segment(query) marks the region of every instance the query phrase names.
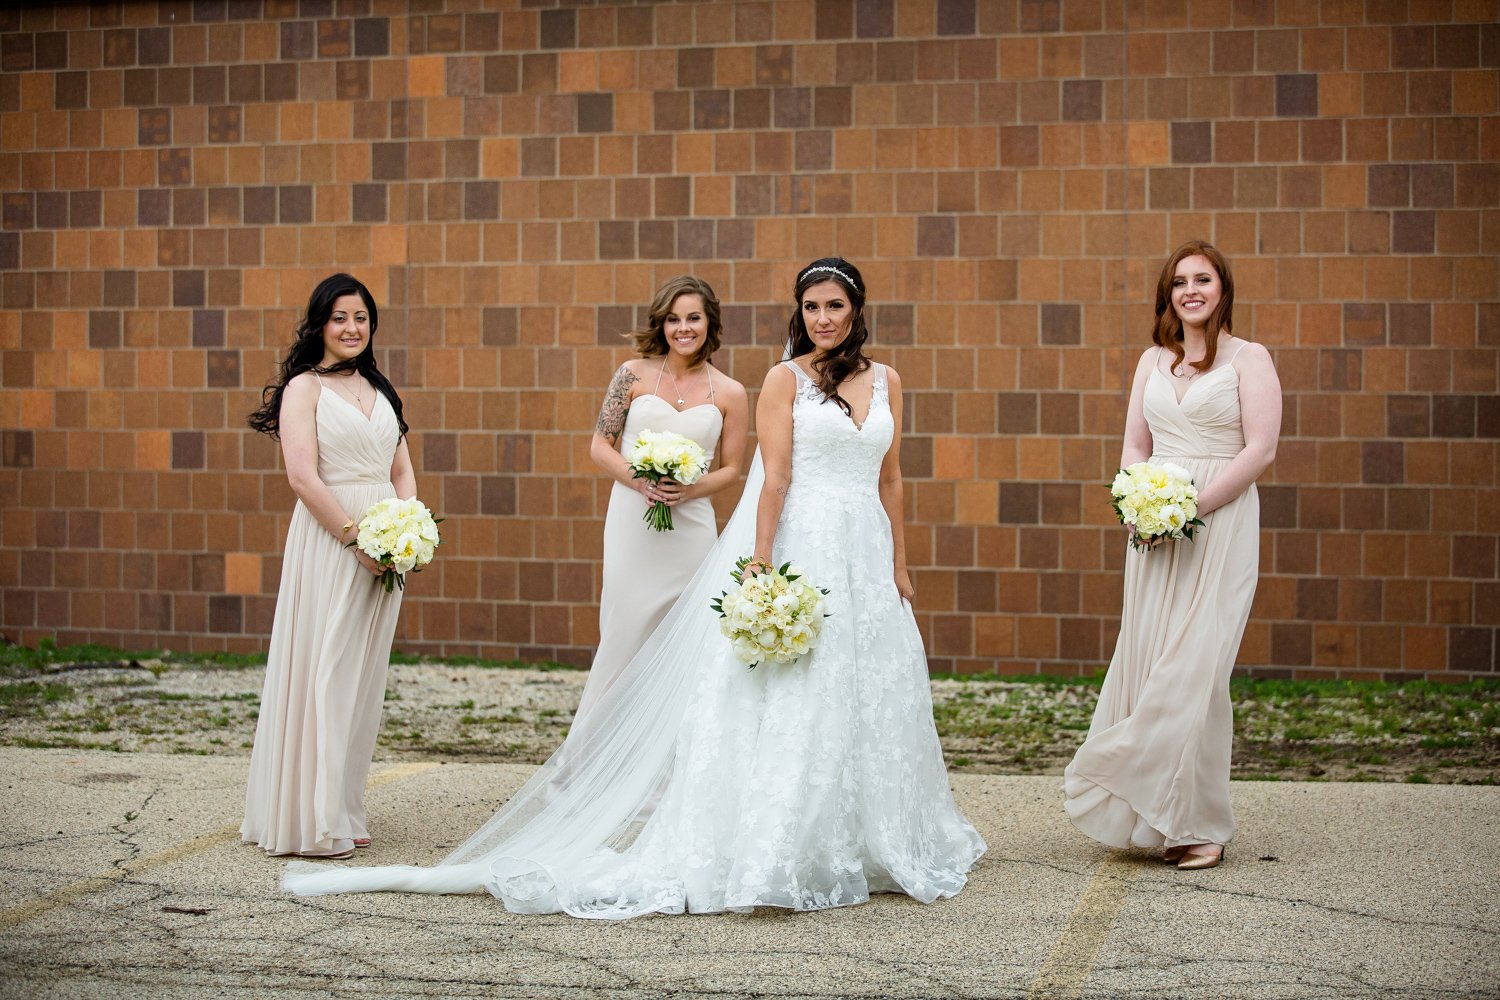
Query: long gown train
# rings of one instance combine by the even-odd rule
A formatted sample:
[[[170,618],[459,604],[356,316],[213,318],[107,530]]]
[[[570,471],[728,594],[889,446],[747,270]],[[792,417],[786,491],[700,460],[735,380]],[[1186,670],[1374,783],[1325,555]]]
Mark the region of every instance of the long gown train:
[[[801,374],[793,409],[793,478],[776,536],[775,559],[795,561],[813,583],[829,589],[822,639],[812,653],[793,665],[762,664],[752,671],[735,659],[707,602],[726,586],[736,558],[750,551],[761,477],[757,460],[734,518],[662,625],[600,699],[594,725],[564,746],[478,833],[435,868],[340,869],[297,863],[289,865],[282,885],[297,894],[393,889],[428,892],[489,891],[515,912],[561,912],[615,920],[655,912],[744,910],[766,905],[812,910],[861,902],[872,892],[900,891],[925,902],[957,893],[986,845],[954,804],[934,727],[925,658],[913,615],[894,587],[891,526],[880,503],[877,473],[895,431],[881,368],[869,415],[861,429]]]

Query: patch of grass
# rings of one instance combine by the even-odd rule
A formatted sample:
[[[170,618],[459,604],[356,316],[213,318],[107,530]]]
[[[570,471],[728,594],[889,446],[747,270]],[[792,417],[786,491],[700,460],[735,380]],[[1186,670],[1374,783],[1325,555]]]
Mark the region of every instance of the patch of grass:
[[[48,704],[73,700],[77,694],[70,685],[60,683],[29,681],[0,684],[0,718],[36,714]]]
[[[548,672],[558,670],[576,671],[582,668],[569,664],[551,660],[533,661],[514,659],[499,660],[469,656],[457,656],[437,658],[421,654],[404,653],[393,650],[389,662],[393,665],[425,665],[459,667],[476,667],[488,669],[524,669]]]

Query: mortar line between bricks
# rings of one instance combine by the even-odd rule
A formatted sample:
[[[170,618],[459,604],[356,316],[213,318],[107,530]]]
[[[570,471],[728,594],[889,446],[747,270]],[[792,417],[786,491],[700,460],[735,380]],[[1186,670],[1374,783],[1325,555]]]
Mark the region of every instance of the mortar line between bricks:
[[[0,932],[7,931],[86,896],[106,891],[126,879],[152,869],[196,855],[237,838],[240,832],[238,825],[230,825],[201,835],[148,856],[123,863],[116,869],[86,877],[63,888],[0,912]],[[438,767],[440,762],[413,762],[392,767],[373,776],[365,783],[368,791]]]
[[[1028,1000],[1072,1000],[1081,996],[1084,983],[1094,967],[1098,953],[1109,935],[1142,867],[1138,859],[1109,856],[1102,861],[1092,877],[1027,994]]]

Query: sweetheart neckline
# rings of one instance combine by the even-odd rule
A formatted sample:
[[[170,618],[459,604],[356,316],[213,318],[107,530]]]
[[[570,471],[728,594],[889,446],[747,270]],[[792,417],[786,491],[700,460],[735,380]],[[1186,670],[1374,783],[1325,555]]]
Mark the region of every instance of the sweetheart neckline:
[[[1152,366],[1152,373],[1161,377],[1166,384],[1170,394],[1179,408],[1183,405],[1194,388],[1213,375],[1226,370],[1234,370],[1234,365],[1226,364],[1222,366],[1204,374],[1198,379],[1190,382],[1180,399],[1177,395],[1172,380],[1156,367]]]
[[[658,400],[679,414],[704,407],[708,407],[718,410],[716,404],[712,402],[703,402],[680,410],[669,400],[654,393],[644,393],[632,399],[632,405],[642,400],[650,398]]]

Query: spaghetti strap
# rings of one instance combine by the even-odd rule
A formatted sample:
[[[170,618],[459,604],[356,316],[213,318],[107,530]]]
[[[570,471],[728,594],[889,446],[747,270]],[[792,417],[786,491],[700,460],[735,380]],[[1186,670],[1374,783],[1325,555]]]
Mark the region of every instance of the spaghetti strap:
[[[716,403],[715,391],[712,374],[713,369],[711,365],[706,365],[708,378],[709,398],[709,403]]]
[[[1226,364],[1231,365],[1232,366],[1238,355],[1249,342],[1248,340],[1241,339],[1240,343],[1236,348],[1234,354],[1228,358]]]
[[[664,359],[659,369],[657,382],[653,390],[653,394],[659,396],[660,394],[659,390],[662,379],[665,373],[666,363]]]

